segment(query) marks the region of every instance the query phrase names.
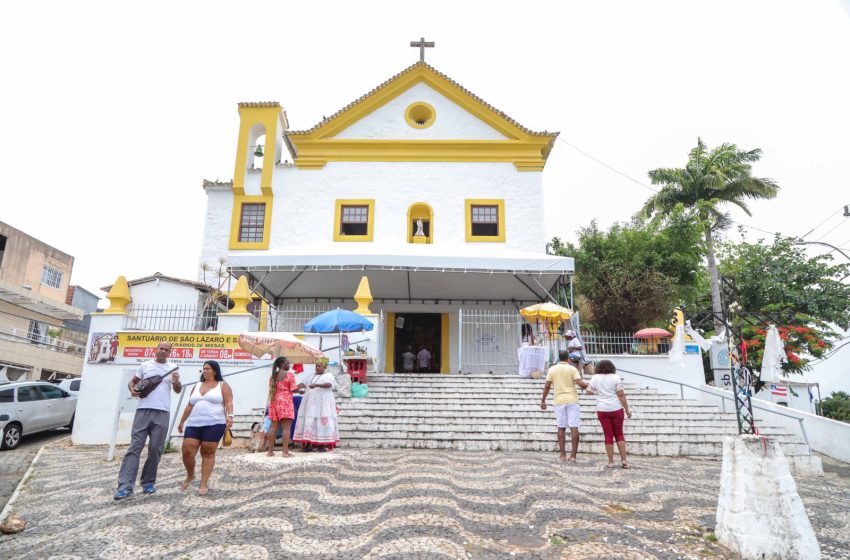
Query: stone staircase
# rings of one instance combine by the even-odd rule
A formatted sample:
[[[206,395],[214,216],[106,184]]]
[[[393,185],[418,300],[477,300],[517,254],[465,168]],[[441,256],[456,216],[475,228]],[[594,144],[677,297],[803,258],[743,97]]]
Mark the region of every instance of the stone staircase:
[[[343,447],[376,448],[382,447],[475,450],[519,450],[556,451],[554,416],[551,410],[542,411],[539,407],[544,381],[503,375],[373,374],[368,377],[369,394],[367,398],[336,398],[340,408],[339,427]],[[688,456],[720,459],[723,436],[737,434],[735,412],[722,412],[716,407],[660,393],[656,390],[627,385],[625,389],[634,415],[624,426],[630,455]],[[603,433],[596,417],[594,396],[582,395],[582,441],[579,452],[604,453]],[[802,438],[784,428],[759,423],[760,431],[780,441],[787,456],[800,458],[805,462],[815,458]],[[246,436],[254,417],[242,416],[235,419],[235,436]]]

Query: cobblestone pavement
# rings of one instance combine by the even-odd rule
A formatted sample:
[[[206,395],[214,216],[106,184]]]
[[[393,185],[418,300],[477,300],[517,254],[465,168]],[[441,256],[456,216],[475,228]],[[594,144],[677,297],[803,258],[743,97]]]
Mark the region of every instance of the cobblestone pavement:
[[[527,558],[531,559],[580,558],[731,558],[729,552],[710,540],[718,491],[719,462],[666,458],[635,457],[632,470],[605,469],[599,456],[582,456],[578,464],[561,464],[554,453],[459,452],[394,449],[338,450],[332,453],[296,454],[295,459],[268,459],[236,449],[220,452],[208,496],[197,496],[197,485],[185,493],[177,488],[184,475],[179,453],[164,455],[157,494],[118,502],[112,500],[119,462],[107,463],[103,448],[72,448],[66,443],[47,447],[13,508],[27,518],[28,530],[18,535],[0,536],[0,558],[252,558],[404,558]],[[798,484],[826,558],[841,558],[850,547],[850,482],[845,480],[803,479]]]
[[[68,436],[69,432],[65,430],[55,430],[39,433],[24,437],[17,449],[0,451],[0,511],[5,506],[21,479],[29,467],[34,457],[40,448],[47,443]]]

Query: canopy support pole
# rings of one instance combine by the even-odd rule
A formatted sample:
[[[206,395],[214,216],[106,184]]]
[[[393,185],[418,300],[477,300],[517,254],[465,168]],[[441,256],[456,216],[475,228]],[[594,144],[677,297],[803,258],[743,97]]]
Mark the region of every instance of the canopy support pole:
[[[545,299],[545,298],[540,296],[531,286],[514,273],[512,273],[512,276],[534,294],[538,301]]]
[[[549,298],[550,301],[556,304],[557,304],[557,301],[553,297],[549,291],[537,280],[537,278],[532,276],[532,280],[544,291]]]

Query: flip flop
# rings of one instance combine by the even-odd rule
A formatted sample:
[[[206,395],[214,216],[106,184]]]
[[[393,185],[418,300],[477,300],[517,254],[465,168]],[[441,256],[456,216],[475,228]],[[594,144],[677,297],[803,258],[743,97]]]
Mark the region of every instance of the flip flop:
[[[193,478],[189,480],[184,480],[180,485],[181,492],[182,491],[186,491],[194,480],[194,478]]]
[[[612,469],[616,467],[617,466],[613,464],[609,464],[605,466],[607,467],[606,468]]]
[[[208,494],[209,488],[200,488],[198,492],[199,496],[204,496]]]
[[[623,469],[630,469],[630,467],[628,463],[623,463],[622,466]]]

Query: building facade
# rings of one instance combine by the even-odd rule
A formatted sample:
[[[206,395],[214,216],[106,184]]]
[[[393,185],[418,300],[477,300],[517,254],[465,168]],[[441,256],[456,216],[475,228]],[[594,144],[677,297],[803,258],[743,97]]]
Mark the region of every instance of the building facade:
[[[424,62],[417,62],[309,130],[291,131],[284,109],[277,102],[239,103],[240,127],[233,181],[203,183],[208,199],[201,262],[209,264],[224,258],[234,276],[247,275],[252,288],[274,307],[275,329],[298,331],[313,314],[347,303],[363,275],[368,277],[374,299],[373,310],[381,315],[381,367],[393,372],[406,348],[429,347],[434,359],[432,370],[447,373],[463,368],[463,347],[455,342],[464,337],[463,317],[515,314],[520,306],[563,297],[573,270],[572,259],[546,255],[543,216],[543,169],[558,134],[529,130]],[[517,352],[519,323],[470,333],[470,352]]]
[[[61,337],[64,321],[82,321],[83,311],[65,303],[74,261],[72,256],[42,242],[0,221],[0,380],[51,379],[80,375],[85,343],[77,344]]]

